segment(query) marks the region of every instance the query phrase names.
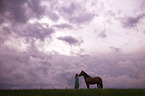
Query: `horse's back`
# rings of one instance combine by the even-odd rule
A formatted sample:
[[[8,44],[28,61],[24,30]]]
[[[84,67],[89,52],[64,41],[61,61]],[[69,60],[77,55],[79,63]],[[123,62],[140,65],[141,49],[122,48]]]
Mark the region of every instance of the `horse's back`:
[[[94,77],[100,81],[102,81],[102,78],[100,77]]]
[[[102,78],[100,77],[92,77],[95,78],[98,83],[102,82]]]
[[[90,77],[92,78],[88,78],[87,81],[89,84],[94,84],[102,82],[102,79],[99,77]]]

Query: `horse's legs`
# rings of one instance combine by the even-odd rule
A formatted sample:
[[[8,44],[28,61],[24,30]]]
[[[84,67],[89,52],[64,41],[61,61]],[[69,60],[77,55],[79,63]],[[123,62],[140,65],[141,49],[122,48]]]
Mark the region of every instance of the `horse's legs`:
[[[103,82],[100,83],[100,88],[103,88]]]
[[[98,83],[97,84],[98,89],[99,88],[103,88],[103,86],[102,82]]]
[[[101,88],[101,87],[100,83],[97,83],[97,87],[100,88]]]
[[[99,88],[99,84],[97,82],[97,88]]]
[[[89,84],[86,84],[88,89],[89,89]]]

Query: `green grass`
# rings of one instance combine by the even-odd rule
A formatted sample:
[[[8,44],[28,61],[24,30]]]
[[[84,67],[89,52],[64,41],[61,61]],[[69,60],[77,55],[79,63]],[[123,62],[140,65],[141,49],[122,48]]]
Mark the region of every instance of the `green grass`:
[[[77,90],[71,89],[51,89],[53,90],[46,89],[48,90],[42,89],[38,89],[40,90],[0,90],[0,96],[145,96],[145,89],[75,89]]]

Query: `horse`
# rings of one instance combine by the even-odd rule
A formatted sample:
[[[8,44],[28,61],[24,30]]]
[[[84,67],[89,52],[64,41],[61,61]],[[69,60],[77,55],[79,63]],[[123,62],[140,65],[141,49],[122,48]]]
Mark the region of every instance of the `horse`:
[[[83,71],[81,71],[81,74],[80,72],[79,77],[82,76],[84,77],[85,81],[86,84],[88,89],[89,89],[89,85],[92,84],[97,84],[98,89],[99,88],[103,88],[103,82],[101,77],[92,77],[88,75],[88,74]]]

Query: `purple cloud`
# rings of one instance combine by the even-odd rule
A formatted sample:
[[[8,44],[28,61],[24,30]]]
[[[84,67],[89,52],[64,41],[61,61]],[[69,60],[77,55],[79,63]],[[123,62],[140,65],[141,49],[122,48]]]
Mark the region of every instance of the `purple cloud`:
[[[55,31],[51,28],[46,25],[48,24],[43,24],[36,23],[32,24],[29,24],[22,27],[20,26],[13,26],[13,28],[10,27],[10,28],[4,27],[3,31],[5,32],[4,35],[7,36],[7,34],[10,35],[14,33],[15,33],[20,37],[24,37],[28,40],[35,38],[40,40],[43,41],[45,41],[43,40],[47,37],[51,38],[51,36],[54,32]],[[5,39],[7,39],[6,36]],[[11,28],[11,30],[9,29]],[[6,29],[6,33],[5,31]]]
[[[95,15],[89,12],[88,12],[82,8],[83,7],[78,4],[73,2],[74,3],[70,3],[68,7],[62,6],[64,7],[60,8],[60,12],[61,12],[63,17],[68,19],[68,20],[70,23],[81,24],[88,22],[89,22],[93,19]]]
[[[73,15],[75,12],[80,6],[77,4],[73,2],[71,3],[70,3],[68,7],[66,6],[61,7],[61,11],[62,11],[68,15]]]
[[[92,20],[94,18],[94,14],[88,13],[83,13],[79,15],[78,16],[70,17],[69,21],[70,19],[70,22],[79,24],[82,23],[88,22]]]
[[[17,22],[24,23],[28,20],[28,18],[26,14],[26,10],[27,10],[24,6],[24,4],[28,1],[26,0],[27,1],[23,0],[19,1],[20,0],[12,0],[14,1],[8,0],[1,0],[1,8],[0,6],[1,12],[0,10],[1,15],[3,15],[11,20],[13,20]],[[6,14],[7,13],[9,14]]]
[[[1,12],[0,10],[1,15],[2,15],[6,16],[4,17],[10,20],[11,21],[16,21],[18,23],[26,23],[29,19],[35,17],[33,18],[38,18],[44,14],[45,10],[45,8],[44,7],[39,4],[41,4],[40,0],[30,0],[32,1],[26,0],[12,0],[14,1],[8,0],[1,0],[1,7],[0,5]]]
[[[145,14],[140,14],[142,15],[139,15],[135,17],[130,17],[126,18],[121,21],[122,22],[124,27],[128,27],[131,28],[137,25],[142,18],[144,18]]]
[[[60,29],[72,29],[74,27],[69,24],[65,23],[62,24],[54,25],[53,26]]]
[[[20,35],[28,38],[30,38],[35,37],[33,38],[39,39],[43,41],[46,37],[51,37],[51,34],[55,33],[54,32],[54,30],[52,28],[48,27],[47,23],[45,26],[45,24],[33,23],[35,24],[31,24],[27,26],[25,27],[27,28],[23,28],[25,29],[17,33]]]
[[[120,49],[115,47],[110,47],[111,50],[115,53],[119,53],[120,51]]]
[[[71,45],[79,45],[84,41],[80,41],[71,36],[66,36],[64,37],[58,37],[58,39],[63,41]]]
[[[107,37],[106,34],[106,30],[105,29],[99,33],[98,36],[101,38],[106,38]]]
[[[142,10],[143,12],[145,8],[144,4],[145,6],[145,1],[143,0],[140,7]]]
[[[145,61],[144,58],[139,58],[141,59],[134,60],[134,55],[128,56],[122,55],[122,58],[114,56],[110,54],[102,56],[103,57],[98,56],[95,58],[88,55],[86,56],[68,56],[57,54],[51,55],[53,54],[47,54],[38,50],[34,42],[36,41],[31,41],[31,45],[27,51],[25,52],[21,52],[6,46],[0,47],[1,52],[0,55],[0,89],[22,89],[26,88],[31,89],[38,88],[74,88],[74,78],[75,74],[80,72],[82,70],[86,71],[89,75],[94,76],[101,76],[103,79],[105,89],[106,88],[114,88],[112,87],[121,88],[145,88],[145,86],[141,84],[138,84],[144,81],[145,77],[143,74],[145,66],[144,65]],[[84,82],[83,78],[79,78],[80,80],[80,88],[86,88],[85,82]],[[126,83],[127,82],[125,86],[124,85],[119,83],[127,79]],[[115,82],[111,83],[110,80],[114,80]],[[97,64],[97,67],[93,67],[96,66]],[[136,70],[133,69],[135,68]],[[133,82],[136,81],[138,82]],[[131,82],[133,83],[128,83]]]
[[[41,0],[32,0],[29,2],[28,3],[29,8],[33,11],[31,12],[33,12],[37,15],[35,16],[38,17],[42,15],[42,13],[43,15],[45,11],[45,7],[43,6],[41,6]]]
[[[59,16],[57,14],[52,11],[53,12],[50,11],[46,13],[47,16],[48,14],[48,16],[51,20],[56,22],[59,18]]]
[[[1,23],[1,29],[3,36],[0,37],[1,38],[1,42],[7,40],[9,35],[16,34],[21,37],[25,37],[27,39],[34,38],[38,39],[42,41],[47,37],[51,37],[51,33],[52,34],[54,33],[54,29],[50,27],[49,28],[47,24],[43,24],[36,22],[32,24],[31,24],[28,22],[27,21],[33,18],[40,18],[40,17],[45,15],[45,6],[42,6],[41,3],[42,3],[41,0],[30,0],[32,1],[26,0],[20,0],[22,1],[16,0],[12,0],[14,1],[8,0],[1,0],[0,3],[1,4],[0,9],[0,18],[2,19],[0,25]],[[4,23],[8,23],[7,27],[6,25],[5,27]]]

